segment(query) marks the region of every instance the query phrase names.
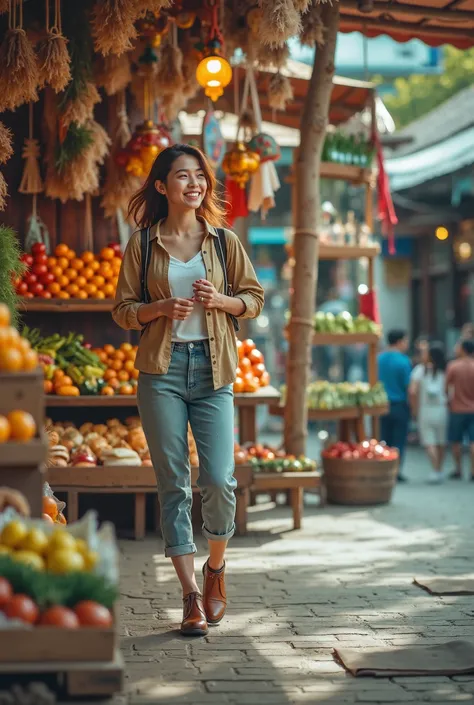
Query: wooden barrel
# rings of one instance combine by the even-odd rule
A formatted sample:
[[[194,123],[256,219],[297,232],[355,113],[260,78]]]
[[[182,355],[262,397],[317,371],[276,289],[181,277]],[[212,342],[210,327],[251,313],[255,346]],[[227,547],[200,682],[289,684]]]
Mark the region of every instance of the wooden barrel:
[[[355,460],[345,460],[337,458],[323,458],[324,480],[326,485],[328,502],[336,504],[349,505],[375,505],[389,502],[396,482],[399,462],[398,458],[384,461],[363,459]]]

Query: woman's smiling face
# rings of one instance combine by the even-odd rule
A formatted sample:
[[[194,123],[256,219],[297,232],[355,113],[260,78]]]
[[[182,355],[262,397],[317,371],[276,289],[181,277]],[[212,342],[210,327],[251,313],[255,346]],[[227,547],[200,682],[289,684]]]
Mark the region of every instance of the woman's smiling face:
[[[158,180],[155,184],[156,189],[161,193],[166,195],[169,205],[183,209],[198,209],[201,205],[207,191],[207,183],[204,172],[199,162],[195,157],[185,154],[183,154],[174,161],[165,183]]]

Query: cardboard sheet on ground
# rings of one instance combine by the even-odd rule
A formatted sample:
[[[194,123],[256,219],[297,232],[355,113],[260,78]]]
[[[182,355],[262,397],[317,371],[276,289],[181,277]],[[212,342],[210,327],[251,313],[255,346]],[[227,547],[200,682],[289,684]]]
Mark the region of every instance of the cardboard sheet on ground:
[[[456,640],[441,645],[427,646],[389,647],[364,651],[349,649],[335,649],[334,653],[346,669],[355,676],[373,676],[378,677],[434,675],[444,675],[449,676],[474,673],[474,642]]]
[[[474,575],[468,575],[466,576],[442,577],[414,578],[413,583],[433,595],[442,595],[446,596],[457,595],[474,595]]]

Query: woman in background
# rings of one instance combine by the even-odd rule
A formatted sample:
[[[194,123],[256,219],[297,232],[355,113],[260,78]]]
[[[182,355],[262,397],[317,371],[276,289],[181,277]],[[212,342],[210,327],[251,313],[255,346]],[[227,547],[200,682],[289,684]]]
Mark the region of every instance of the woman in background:
[[[444,349],[441,343],[434,342],[429,344],[426,362],[418,364],[412,372],[410,386],[410,398],[413,416],[417,417],[421,444],[425,447],[433,468],[428,481],[436,485],[444,481],[443,466],[447,440],[447,421],[448,417],[447,400],[445,389],[445,376],[446,362]]]

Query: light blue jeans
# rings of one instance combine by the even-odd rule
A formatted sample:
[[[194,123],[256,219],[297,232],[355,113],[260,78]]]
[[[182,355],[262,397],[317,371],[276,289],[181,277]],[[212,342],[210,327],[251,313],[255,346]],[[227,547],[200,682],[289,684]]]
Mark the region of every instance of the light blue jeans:
[[[165,547],[165,555],[169,557],[193,553],[197,550],[194,542],[191,517],[192,495],[187,430],[189,421],[196,443],[200,463],[198,484],[202,499],[203,535],[208,539],[225,541],[231,538],[235,530],[235,489],[237,484],[234,478],[234,417],[233,394],[231,384],[214,391],[211,364],[207,340],[194,343],[173,343],[171,360],[168,373],[160,375],[140,373],[138,384],[138,408],[156,476],[161,512],[161,526]]]

